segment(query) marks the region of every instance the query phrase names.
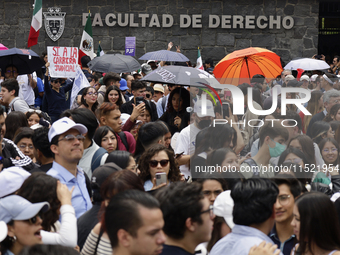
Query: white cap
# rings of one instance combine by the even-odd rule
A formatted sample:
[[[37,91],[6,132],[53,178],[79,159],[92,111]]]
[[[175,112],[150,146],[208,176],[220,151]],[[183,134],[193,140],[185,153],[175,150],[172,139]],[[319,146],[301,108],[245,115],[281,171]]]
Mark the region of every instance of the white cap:
[[[88,130],[87,129],[84,125],[80,124],[76,124],[74,121],[67,117],[64,117],[60,119],[53,123],[48,133],[48,138],[50,143],[54,137],[58,135],[60,135],[66,132],[71,129],[75,129],[79,131],[81,135],[87,133]]]
[[[154,91],[158,91],[164,93],[164,88],[162,84],[155,84],[153,87]]]
[[[305,80],[309,82],[310,80],[310,79],[308,75],[302,75],[300,79],[300,81],[304,81]]]
[[[213,205],[213,211],[216,216],[223,217],[228,225],[231,229],[234,227],[233,216],[232,214],[233,210],[234,202],[230,195],[231,191],[227,190],[219,194],[216,198]]]
[[[17,166],[13,166],[13,167],[6,168],[0,172],[0,188],[1,186],[0,193],[0,198],[11,194],[15,192],[21,187],[23,183],[31,174],[22,168]]]
[[[202,114],[202,100],[197,100],[195,104],[194,105],[194,111],[200,118],[203,117],[209,116],[211,117],[215,117],[214,108],[212,102],[210,100],[206,100],[206,114]]]
[[[0,221],[0,242],[4,240],[6,238],[8,231],[7,225],[4,221]]]
[[[292,75],[287,75],[285,78],[285,82],[288,83],[290,81],[295,79],[296,78]]]
[[[311,76],[310,81],[315,82],[315,81],[318,76],[318,74],[315,74]]]

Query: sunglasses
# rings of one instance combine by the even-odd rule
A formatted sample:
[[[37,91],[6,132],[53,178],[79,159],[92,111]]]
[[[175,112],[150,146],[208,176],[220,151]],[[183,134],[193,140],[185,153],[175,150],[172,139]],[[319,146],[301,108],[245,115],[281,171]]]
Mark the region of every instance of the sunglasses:
[[[29,219],[25,220],[24,221],[32,225],[35,225],[37,223],[38,219],[38,217],[41,219],[43,219],[43,214],[44,213],[40,212],[38,214],[33,217]]]
[[[68,135],[67,135],[63,138],[59,140],[58,141],[58,142],[64,140],[68,142],[72,142],[76,139],[80,141],[81,142],[82,142],[86,139],[85,138],[83,135],[79,135],[75,136],[75,135],[70,134]]]
[[[41,110],[29,109],[28,112],[32,113],[33,112],[39,114],[41,114]]]
[[[168,165],[169,161],[170,160],[161,160],[159,161],[155,160],[151,160],[149,163],[150,167],[154,167],[153,168],[157,167],[160,162],[161,167],[166,167]]]

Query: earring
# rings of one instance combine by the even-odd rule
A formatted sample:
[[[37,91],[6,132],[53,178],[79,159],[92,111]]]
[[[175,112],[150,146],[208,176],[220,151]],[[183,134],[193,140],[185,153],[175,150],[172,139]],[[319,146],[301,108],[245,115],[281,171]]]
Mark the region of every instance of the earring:
[[[13,237],[9,237],[10,241],[13,243],[17,240],[16,236],[14,235]]]

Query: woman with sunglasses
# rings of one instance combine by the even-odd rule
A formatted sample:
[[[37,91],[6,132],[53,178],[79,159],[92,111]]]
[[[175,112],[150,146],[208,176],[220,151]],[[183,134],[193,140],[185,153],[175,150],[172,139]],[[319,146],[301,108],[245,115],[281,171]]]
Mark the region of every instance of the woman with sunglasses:
[[[95,88],[91,87],[86,87],[83,92],[81,98],[81,104],[79,108],[85,108],[90,110],[95,113],[98,107],[98,101],[97,103],[98,94]]]
[[[42,244],[42,213],[46,212],[49,208],[48,202],[32,203],[17,195],[11,195],[4,198],[0,199],[0,221],[4,221],[7,225],[8,231],[6,238],[0,243],[1,249],[1,254],[8,255],[18,255],[25,247],[32,246],[36,244]]]
[[[109,86],[106,91],[104,98],[104,102],[110,102],[117,105],[120,108],[123,103],[122,95],[120,90],[117,86],[113,85],[114,86]]]
[[[173,182],[180,181],[182,177],[180,173],[179,169],[175,160],[173,152],[160,144],[158,144],[151,147],[146,151],[142,155],[139,160],[139,169],[141,172],[140,177],[144,183],[144,187],[145,191],[149,191],[149,190],[158,188],[162,185],[156,186],[156,173],[165,173],[167,178],[167,184]]]
[[[339,221],[335,207],[333,203],[328,196],[319,192],[307,192],[296,199],[293,211],[293,219],[291,223],[294,229],[294,233],[299,242],[293,249],[291,255],[307,255],[311,254],[320,255],[340,255],[340,234]]]
[[[61,86],[63,79],[51,77],[49,82],[49,68],[50,64],[48,61],[45,66],[46,66],[46,71],[44,81],[44,101],[42,106],[42,110],[47,113],[51,117],[52,123],[56,121],[59,117],[61,113],[69,108],[69,104],[67,103],[65,93],[71,90],[73,86],[73,82],[67,81],[65,85]]]
[[[43,117],[40,110],[29,109],[26,113],[26,117],[28,122],[29,127],[33,126],[34,125],[39,123],[40,119],[41,118]]]

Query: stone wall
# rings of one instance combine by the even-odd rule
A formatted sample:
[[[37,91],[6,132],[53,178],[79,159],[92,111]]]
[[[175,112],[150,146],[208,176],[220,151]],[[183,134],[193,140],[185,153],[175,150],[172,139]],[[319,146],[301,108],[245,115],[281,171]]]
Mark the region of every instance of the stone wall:
[[[38,44],[31,48],[39,54],[49,46],[79,46],[83,30],[82,21],[83,12],[99,13],[104,21],[107,13],[132,13],[136,15],[140,13],[153,14],[171,14],[174,18],[174,24],[171,28],[123,27],[116,26],[110,27],[106,25],[93,27],[94,48],[97,49],[99,40],[104,51],[110,50],[124,52],[125,36],[136,36],[136,57],[138,58],[146,52],[162,49],[166,49],[168,42],[172,41],[176,45],[180,45],[182,51],[192,62],[196,62],[198,45],[200,47],[203,60],[210,57],[217,61],[235,50],[250,47],[264,47],[277,53],[286,61],[298,57],[310,57],[317,53],[318,39],[318,24],[319,0],[226,0],[222,1],[216,0],[129,0],[43,0],[43,12],[46,12],[48,7],[60,7],[62,12],[66,12],[65,29],[60,39],[54,43],[48,36],[43,26],[40,32]],[[15,0],[9,1],[1,0],[0,5],[0,42],[9,47],[26,48],[33,10],[33,0]],[[208,15],[239,15],[290,16],[294,17],[294,25],[292,29],[287,30],[283,28],[279,29],[236,29],[208,28]],[[202,28],[179,28],[179,14],[202,14]]]

